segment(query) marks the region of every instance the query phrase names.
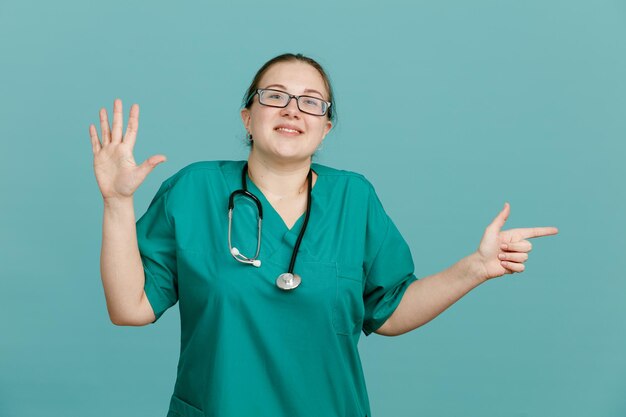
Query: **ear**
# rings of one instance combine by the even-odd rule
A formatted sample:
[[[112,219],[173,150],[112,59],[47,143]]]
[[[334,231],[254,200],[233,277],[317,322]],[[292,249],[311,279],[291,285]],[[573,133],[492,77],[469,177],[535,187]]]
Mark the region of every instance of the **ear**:
[[[324,131],[322,139],[323,140],[328,133],[329,133],[332,128],[333,125],[331,121],[329,119],[326,123],[325,128],[324,126]]]
[[[243,108],[240,113],[241,113],[241,117],[246,131],[250,133],[250,118],[251,120],[250,110],[247,108]]]

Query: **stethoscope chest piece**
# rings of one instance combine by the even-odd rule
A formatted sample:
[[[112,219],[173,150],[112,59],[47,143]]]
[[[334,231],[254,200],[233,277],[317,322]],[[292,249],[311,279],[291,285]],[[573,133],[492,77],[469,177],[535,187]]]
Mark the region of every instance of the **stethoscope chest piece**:
[[[301,277],[297,274],[293,274],[288,272],[280,275],[279,276],[276,281],[276,285],[283,290],[290,290],[294,289],[299,286],[301,282]]]

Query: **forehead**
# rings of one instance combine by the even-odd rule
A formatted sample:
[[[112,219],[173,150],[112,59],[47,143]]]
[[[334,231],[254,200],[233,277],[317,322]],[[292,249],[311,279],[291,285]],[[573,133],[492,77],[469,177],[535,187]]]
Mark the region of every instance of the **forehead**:
[[[288,91],[293,94],[301,94],[308,90],[315,90],[321,92],[325,97],[329,96],[323,79],[319,71],[312,66],[303,62],[296,61],[294,62],[282,62],[274,64],[268,69],[259,81],[259,87],[263,88],[270,85],[277,84],[285,86]]]

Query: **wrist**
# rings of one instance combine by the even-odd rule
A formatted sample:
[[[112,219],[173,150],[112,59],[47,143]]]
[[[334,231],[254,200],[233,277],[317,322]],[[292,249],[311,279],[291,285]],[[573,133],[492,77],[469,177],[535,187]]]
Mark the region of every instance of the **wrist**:
[[[477,285],[482,283],[487,280],[487,275],[485,267],[479,252],[475,252],[465,258],[464,259],[467,265],[467,275],[470,280],[477,282]]]
[[[128,197],[103,197],[103,203],[105,209],[111,209],[115,210],[133,208],[133,197],[132,195]]]

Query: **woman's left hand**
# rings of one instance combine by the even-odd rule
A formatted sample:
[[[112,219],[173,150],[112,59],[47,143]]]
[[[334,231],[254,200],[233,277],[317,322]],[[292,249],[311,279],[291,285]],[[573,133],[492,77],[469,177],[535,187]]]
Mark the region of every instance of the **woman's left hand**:
[[[477,267],[485,280],[516,272],[523,272],[525,268],[524,263],[528,258],[528,253],[532,248],[532,244],[526,239],[557,234],[559,230],[555,227],[518,228],[507,230],[501,230],[508,217],[510,210],[510,204],[506,202],[504,208],[486,229],[476,253],[479,265]]]

